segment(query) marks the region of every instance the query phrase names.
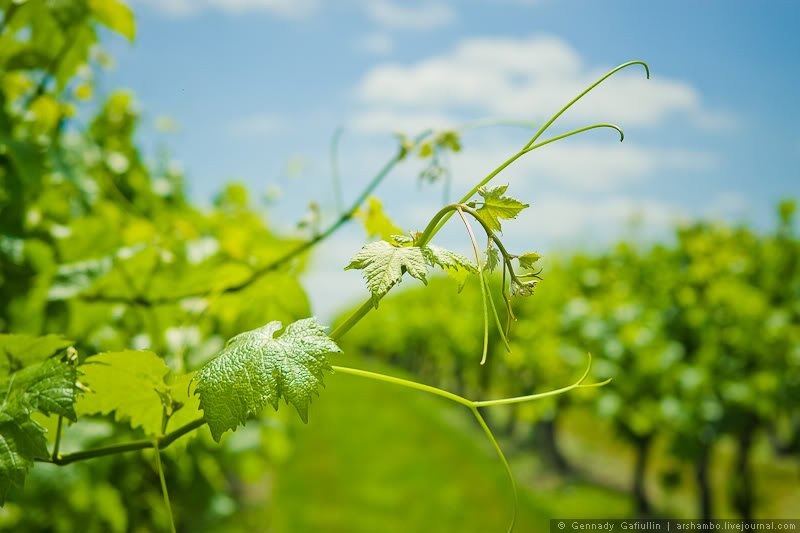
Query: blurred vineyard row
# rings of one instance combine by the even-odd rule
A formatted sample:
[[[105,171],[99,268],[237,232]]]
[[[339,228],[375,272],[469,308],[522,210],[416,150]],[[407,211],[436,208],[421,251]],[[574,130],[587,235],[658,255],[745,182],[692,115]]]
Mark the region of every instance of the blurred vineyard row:
[[[345,351],[364,353],[410,371],[424,381],[475,399],[526,395],[572,384],[587,364],[587,351],[594,355],[593,376],[597,381],[612,377],[612,384],[592,391],[580,391],[501,411],[489,410],[485,413],[519,454],[534,453],[548,468],[590,478],[630,491],[638,514],[666,513],[692,517],[787,515],[800,495],[800,242],[797,235],[794,203],[787,200],[778,206],[775,228],[767,233],[709,222],[680,226],[669,244],[621,242],[605,253],[562,255],[549,260],[542,273],[543,280],[532,297],[514,301],[516,320],[511,326],[511,353],[507,353],[497,333],[491,339],[492,352],[485,367],[478,366],[482,327],[477,286],[457,295],[455,285],[443,279],[390,297],[345,340]]]

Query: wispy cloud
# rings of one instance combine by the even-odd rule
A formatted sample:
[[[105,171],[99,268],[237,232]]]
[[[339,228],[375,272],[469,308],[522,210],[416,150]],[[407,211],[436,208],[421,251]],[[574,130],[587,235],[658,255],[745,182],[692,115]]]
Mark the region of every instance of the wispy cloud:
[[[135,4],[147,5],[165,14],[172,16],[187,16],[209,10],[218,11],[230,14],[241,14],[257,12],[265,13],[287,18],[302,18],[315,13],[320,4],[319,0],[135,0]]]
[[[543,117],[562,106],[566,95],[576,94],[602,73],[605,69],[587,66],[575,49],[561,39],[551,36],[534,36],[526,39],[494,38],[474,38],[465,40],[449,53],[435,56],[411,65],[383,64],[376,66],[363,77],[357,88],[358,97],[368,110],[385,109],[418,111],[434,109],[454,113],[465,110],[480,114]],[[570,122],[603,121],[611,117],[630,126],[656,126],[675,116],[684,116],[690,124],[706,127],[727,127],[733,116],[706,108],[699,91],[690,84],[683,81],[661,77],[645,80],[642,72],[626,72],[619,75],[575,105],[563,119]]]
[[[417,30],[429,30],[443,27],[449,25],[455,18],[455,12],[446,4],[433,1],[429,2],[402,3],[391,0],[368,0],[365,4],[368,15],[377,23],[387,28]]]
[[[576,141],[566,143],[554,143],[518,161],[514,166],[513,175],[517,190],[529,188],[530,192],[538,191],[542,186],[557,187],[561,190],[584,191],[620,191],[629,186],[646,182],[659,172],[705,171],[716,168],[719,164],[718,159],[710,154],[698,151],[646,147],[627,142],[622,144],[597,141]],[[518,148],[515,144],[497,143],[478,146],[469,145],[465,151],[452,157],[453,174],[456,181],[468,185],[489,172],[501,161]]]

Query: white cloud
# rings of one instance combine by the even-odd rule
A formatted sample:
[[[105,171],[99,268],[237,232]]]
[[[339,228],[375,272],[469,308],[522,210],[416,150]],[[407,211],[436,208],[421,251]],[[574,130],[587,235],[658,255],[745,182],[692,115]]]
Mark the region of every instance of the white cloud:
[[[150,6],[170,16],[188,16],[202,11],[213,10],[237,15],[246,13],[259,12],[271,14],[287,18],[302,18],[313,14],[319,6],[319,0],[136,0],[137,3]]]
[[[375,55],[385,55],[392,51],[394,44],[390,34],[383,32],[376,32],[363,35],[354,42],[356,49]]]
[[[576,140],[551,144],[526,155],[505,171],[506,180],[512,179],[518,189],[537,190],[539,185],[546,184],[576,191],[604,191],[619,190],[626,186],[642,182],[662,171],[704,171],[718,167],[719,161],[713,156],[703,152],[686,150],[642,147],[632,143],[614,144]],[[458,184],[471,185],[520,148],[509,144],[499,144],[467,145],[465,151],[451,157],[454,178]]]
[[[680,209],[658,200],[616,196],[591,200],[579,200],[572,196],[548,195],[534,200],[534,204],[523,224],[508,224],[505,232],[510,240],[529,246],[537,242],[549,247],[572,243],[579,245],[590,245],[606,244],[620,238],[625,229],[632,226],[644,238],[655,238],[667,236],[676,222],[686,218],[687,214]]]
[[[561,39],[551,36],[534,36],[526,39],[498,38],[474,38],[463,41],[452,51],[409,65],[385,64],[376,66],[365,75],[357,86],[357,96],[367,109],[420,110],[444,110],[452,114],[463,112],[544,119],[601,75],[606,70],[586,66],[578,52]],[[706,109],[698,91],[686,82],[655,76],[650,80],[645,79],[640,67],[634,67],[640,71],[623,72],[608,81],[570,109],[563,119],[572,123],[587,123],[612,119],[630,126],[655,126],[674,116],[688,117],[693,124],[708,127],[727,127],[732,116]]]
[[[260,114],[256,113],[248,116],[235,119],[230,122],[227,127],[227,131],[232,137],[243,138],[261,138],[273,136],[282,131],[285,127],[285,122],[281,118],[268,114]]]
[[[410,5],[406,2],[401,3],[390,0],[368,0],[366,4],[367,14],[376,22],[386,27],[398,29],[423,30],[429,30],[443,27],[449,25],[455,18],[454,12],[447,4],[427,1]]]

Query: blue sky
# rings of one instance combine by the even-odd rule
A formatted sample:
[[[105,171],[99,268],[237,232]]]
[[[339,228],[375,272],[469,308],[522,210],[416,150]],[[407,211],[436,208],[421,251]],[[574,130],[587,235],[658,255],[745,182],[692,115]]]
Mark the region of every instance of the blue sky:
[[[344,127],[340,157],[346,197],[352,198],[396,148],[390,132],[398,130],[413,134],[428,126],[441,127],[487,117],[542,121],[596,76],[629,59],[646,59],[654,74],[649,82],[635,68],[611,80],[552,127],[554,133],[594,122],[614,122],[625,128],[627,139],[621,145],[610,131],[598,131],[538,150],[497,179],[533,205],[505,233],[513,247],[545,251],[608,242],[619,236],[634,215],[642,222],[642,235],[664,236],[675,221],[701,216],[747,221],[766,228],[772,221],[775,202],[783,196],[800,197],[800,107],[793,98],[800,88],[798,69],[800,4],[795,2],[681,1],[432,0],[427,2],[390,0],[133,0],[139,33],[133,46],[111,36],[105,40],[117,67],[102,77],[101,90],[126,87],[134,90],[146,117],[140,141],[148,148],[164,143],[184,168],[193,197],[204,202],[232,178],[247,183],[256,195],[280,189],[282,196],[270,215],[275,224],[289,230],[310,200],[332,209],[328,149],[335,128]],[[363,232],[351,227],[322,247],[307,281],[317,312],[323,315],[365,293],[357,273],[340,270],[364,240]],[[512,127],[465,133],[463,154],[451,159],[456,197],[527,141],[528,132]],[[389,211],[404,227],[420,229],[442,201],[441,187],[417,185],[418,165],[401,167],[377,193]],[[443,234],[441,243],[468,251],[463,235],[455,228]],[[167,136],[152,126],[162,114],[172,117],[180,127]]]

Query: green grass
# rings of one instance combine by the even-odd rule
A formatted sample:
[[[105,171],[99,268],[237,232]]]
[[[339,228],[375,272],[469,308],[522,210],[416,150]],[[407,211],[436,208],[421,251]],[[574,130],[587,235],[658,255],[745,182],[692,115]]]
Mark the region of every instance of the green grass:
[[[334,375],[328,379],[321,398],[312,405],[309,425],[304,425],[291,418],[290,429],[292,453],[277,469],[272,480],[270,512],[271,531],[280,532],[446,532],[484,532],[505,531],[511,516],[511,496],[509,483],[501,465],[477,424],[466,409],[436,397],[347,375]],[[627,511],[627,500],[616,493],[579,484],[550,483],[543,491],[536,488],[536,478],[527,476],[521,464],[517,477],[522,486],[516,532],[546,531],[550,517],[583,515],[614,516]],[[350,360],[345,363],[398,375],[399,371]]]

